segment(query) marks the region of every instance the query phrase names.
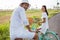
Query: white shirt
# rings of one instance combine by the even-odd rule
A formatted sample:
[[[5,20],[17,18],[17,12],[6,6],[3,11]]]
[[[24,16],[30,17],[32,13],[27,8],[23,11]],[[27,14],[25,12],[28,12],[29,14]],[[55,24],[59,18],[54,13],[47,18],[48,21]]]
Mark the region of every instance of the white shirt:
[[[10,21],[11,23],[10,23],[10,26],[18,26],[18,27],[23,26],[23,25],[26,26],[26,25],[29,25],[29,23],[26,17],[25,10],[24,10],[25,9],[19,6],[18,8],[14,10],[11,18],[11,21]],[[21,28],[22,28],[22,27]],[[24,27],[23,28],[24,28]]]
[[[10,22],[10,36],[15,34],[19,34],[18,35],[23,33],[25,30],[25,26],[28,25],[29,25],[29,23],[26,17],[25,11],[24,8],[23,8],[19,6],[19,7],[14,10],[11,17]]]
[[[10,39],[13,40],[16,38],[33,38],[35,34],[34,32],[27,31],[25,28],[26,25],[29,25],[29,23],[26,16],[25,11],[25,9],[19,6],[19,7],[14,10],[12,14],[12,16],[10,22]]]
[[[42,19],[45,18],[46,20],[46,22],[44,23],[42,23],[41,28],[43,29],[40,30],[44,35],[49,27],[48,22],[48,17],[45,11],[44,13],[43,11],[42,15]]]

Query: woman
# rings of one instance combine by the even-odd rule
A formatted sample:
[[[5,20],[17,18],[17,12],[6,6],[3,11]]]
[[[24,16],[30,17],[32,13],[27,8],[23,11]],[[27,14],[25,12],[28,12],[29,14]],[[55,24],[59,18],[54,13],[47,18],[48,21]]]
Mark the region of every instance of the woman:
[[[39,30],[41,33],[45,34],[45,33],[49,27],[48,22],[48,14],[47,9],[45,5],[43,5],[42,8],[42,21],[38,23],[42,23],[42,24],[39,29],[36,30]]]

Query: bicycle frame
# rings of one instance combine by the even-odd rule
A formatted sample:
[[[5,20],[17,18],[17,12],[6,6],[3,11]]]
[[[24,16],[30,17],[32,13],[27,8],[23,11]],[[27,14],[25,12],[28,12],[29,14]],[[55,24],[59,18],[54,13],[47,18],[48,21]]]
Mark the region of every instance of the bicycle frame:
[[[50,31],[48,30],[45,34],[41,34],[41,36],[39,32],[38,34],[39,36],[39,40],[43,40],[45,38],[47,40],[51,40],[49,38],[45,37],[43,37],[47,35],[47,33],[51,33],[52,34],[59,40],[60,40],[56,33],[52,31]]]

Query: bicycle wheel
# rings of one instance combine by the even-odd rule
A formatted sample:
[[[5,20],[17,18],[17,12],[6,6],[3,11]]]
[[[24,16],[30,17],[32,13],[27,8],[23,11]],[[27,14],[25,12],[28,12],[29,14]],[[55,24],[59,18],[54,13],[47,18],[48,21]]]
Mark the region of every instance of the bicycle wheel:
[[[60,40],[58,36],[55,32],[49,31],[44,35],[44,40]]]

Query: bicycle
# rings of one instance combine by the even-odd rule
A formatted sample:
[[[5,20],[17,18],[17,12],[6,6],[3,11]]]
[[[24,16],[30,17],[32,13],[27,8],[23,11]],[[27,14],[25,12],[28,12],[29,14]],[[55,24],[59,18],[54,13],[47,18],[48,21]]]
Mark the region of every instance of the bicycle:
[[[60,40],[58,36],[55,32],[51,31],[47,31],[46,33],[39,36],[39,39],[40,40]],[[37,34],[39,35],[39,33]]]
[[[54,31],[47,30],[45,34],[41,34],[40,36],[40,32],[38,32],[39,38],[39,40],[60,40],[57,33],[53,32]],[[30,29],[35,30],[37,29],[33,27]]]

